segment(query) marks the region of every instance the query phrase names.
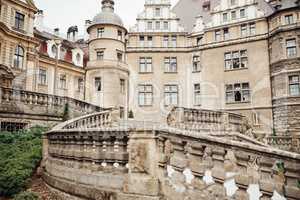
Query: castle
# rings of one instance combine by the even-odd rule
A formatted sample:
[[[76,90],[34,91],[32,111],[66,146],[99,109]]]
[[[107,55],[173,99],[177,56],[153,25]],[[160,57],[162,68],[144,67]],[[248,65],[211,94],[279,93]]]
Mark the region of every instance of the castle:
[[[120,117],[127,119],[129,114],[139,121],[162,122],[173,107],[184,107],[198,109],[206,109],[231,112],[243,115],[256,138],[264,138],[269,135],[286,138],[291,141],[295,137],[299,137],[300,125],[300,30],[300,17],[299,0],[272,0],[268,2],[261,0],[180,0],[173,8],[168,0],[146,0],[144,10],[138,15],[136,24],[128,30],[124,25],[120,16],[114,13],[114,0],[102,0],[102,11],[92,19],[86,21],[87,38],[78,38],[78,26],[69,27],[66,39],[56,28],[53,32],[45,27],[43,21],[43,11],[37,9],[32,0],[1,0],[0,31],[1,106],[1,130],[12,128],[11,122],[15,127],[23,127],[32,121],[60,120],[53,115],[44,117],[50,109],[37,110],[34,105],[49,105],[53,102],[64,102],[66,98],[80,110],[86,113],[103,108],[120,108]],[[22,109],[10,109],[21,105],[18,101],[22,102]]]

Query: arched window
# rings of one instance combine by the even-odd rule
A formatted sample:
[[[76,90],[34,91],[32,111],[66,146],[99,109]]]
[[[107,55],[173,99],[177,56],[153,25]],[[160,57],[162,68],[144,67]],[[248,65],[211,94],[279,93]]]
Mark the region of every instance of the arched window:
[[[57,56],[58,49],[56,45],[53,45],[51,49],[53,55],[56,56]]]
[[[78,53],[77,52],[76,59],[77,63],[81,63],[81,55]]]
[[[19,45],[16,48],[14,58],[14,67],[17,68],[21,69],[23,68],[24,56],[24,48]]]

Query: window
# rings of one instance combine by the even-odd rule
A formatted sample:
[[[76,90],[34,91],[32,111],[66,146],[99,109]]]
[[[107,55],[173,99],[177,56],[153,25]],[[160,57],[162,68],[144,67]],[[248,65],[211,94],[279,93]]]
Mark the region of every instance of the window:
[[[117,58],[119,62],[122,62],[123,60],[123,53],[119,52],[117,52]]]
[[[83,78],[79,77],[81,78],[78,78],[78,82],[77,87],[78,92],[82,92],[84,87],[84,82]]]
[[[290,95],[293,96],[299,96],[300,94],[300,79],[299,75],[295,75],[293,76],[289,76],[289,87]]]
[[[221,32],[222,31],[218,30],[216,31],[215,32],[215,41],[220,41],[221,39]]]
[[[53,56],[54,54],[57,58],[58,54],[57,56],[58,50],[58,49],[56,45],[53,45],[51,49]]]
[[[163,47],[168,47],[169,45],[169,36],[164,36],[163,39]]]
[[[19,30],[23,30],[24,28],[25,15],[22,14],[18,12],[16,12],[15,17],[15,28]]]
[[[203,43],[202,42],[203,37],[199,37],[196,39],[197,45],[198,46],[199,46]]]
[[[176,73],[177,71],[177,58],[175,57],[166,57],[164,63],[165,61],[165,72],[168,73]]]
[[[40,67],[39,72],[39,84],[43,85],[47,85],[47,71],[45,69],[41,69]]]
[[[160,17],[161,15],[161,9],[159,8],[155,8],[155,15],[156,17]]]
[[[193,56],[193,72],[200,72],[201,70],[200,60],[200,56]]]
[[[236,0],[230,0],[231,5],[236,5]]]
[[[153,37],[152,36],[148,36],[147,41],[148,39],[148,47],[152,47],[153,45]]]
[[[230,39],[229,30],[228,28],[224,28],[223,31],[224,40],[226,40]]]
[[[145,45],[145,36],[140,36],[139,39],[140,47],[144,47]]]
[[[169,22],[165,21],[164,24],[164,30],[168,30],[169,28]]]
[[[287,40],[286,41],[286,46],[287,56],[288,58],[293,57],[295,57],[297,54],[296,39],[289,39]]]
[[[139,66],[140,73],[151,73],[152,71],[152,58],[150,57],[141,57],[140,60],[140,68]]]
[[[125,115],[125,111],[124,107],[120,107],[120,119],[124,119]]]
[[[98,28],[97,31],[97,37],[99,38],[103,37],[104,33],[104,28],[102,27],[103,28]]]
[[[164,89],[165,97],[165,105],[167,106],[174,105],[174,106],[178,105],[178,86],[176,85],[165,85],[165,91]]]
[[[249,26],[249,31],[250,35],[255,35],[256,33],[256,24],[254,23],[250,23]]]
[[[60,89],[66,89],[67,88],[67,84],[66,75],[62,74],[64,75],[60,75]]]
[[[246,24],[242,24],[241,27],[241,36],[243,37],[247,36],[247,25]]]
[[[160,30],[160,21],[156,21],[155,24],[155,28],[156,30]]]
[[[223,22],[227,22],[228,20],[228,14],[227,13],[223,13]]]
[[[247,50],[240,50],[242,51],[227,52],[224,54],[225,62],[225,70],[240,69],[246,68],[248,67],[248,63]]]
[[[14,67],[20,69],[24,68],[23,67],[24,57],[24,51],[23,47],[22,47],[19,45],[18,45],[15,50],[14,61]]]
[[[101,77],[95,77],[95,90],[99,92],[102,91],[102,81]]]
[[[97,54],[97,60],[103,60],[104,58],[104,51],[98,51]]]
[[[120,93],[124,94],[125,92],[125,79],[120,79]]]
[[[118,40],[123,40],[123,36],[122,31],[118,30]]]
[[[148,30],[152,30],[153,28],[153,24],[150,20],[147,24],[147,28]]]
[[[152,106],[153,102],[153,86],[151,85],[139,85],[138,88],[138,100],[139,106]]]
[[[250,102],[250,90],[249,83],[238,83],[234,84],[230,84],[226,85],[226,102],[229,103],[235,103],[246,102]]]
[[[291,13],[290,15],[286,15],[285,18],[285,23],[286,25],[294,23],[293,16]]]
[[[245,9],[241,9],[240,12],[240,18],[242,18],[246,17]]]
[[[236,11],[232,11],[231,14],[231,19],[234,20],[237,18],[236,15]]]
[[[201,89],[200,84],[194,84],[194,105],[196,106],[200,106],[201,104]]]
[[[176,47],[177,45],[177,36],[172,36],[171,39],[171,45],[172,47]]]
[[[77,53],[76,55],[76,59],[77,63],[80,63],[81,61],[81,57],[80,53]]]

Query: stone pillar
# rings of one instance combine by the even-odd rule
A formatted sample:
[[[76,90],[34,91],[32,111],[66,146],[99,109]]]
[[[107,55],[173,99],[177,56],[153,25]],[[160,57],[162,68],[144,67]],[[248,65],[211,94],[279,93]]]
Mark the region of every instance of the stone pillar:
[[[128,176],[124,184],[123,192],[118,199],[135,200],[159,200],[159,193],[158,168],[158,150],[156,144],[156,138],[155,134],[151,131],[141,131],[137,130],[132,133],[129,142],[129,171]]]
[[[42,149],[42,153],[43,159],[42,157],[41,167],[44,168],[46,166],[49,154],[49,141],[47,137],[47,135],[43,135],[42,138],[42,145],[43,145]]]

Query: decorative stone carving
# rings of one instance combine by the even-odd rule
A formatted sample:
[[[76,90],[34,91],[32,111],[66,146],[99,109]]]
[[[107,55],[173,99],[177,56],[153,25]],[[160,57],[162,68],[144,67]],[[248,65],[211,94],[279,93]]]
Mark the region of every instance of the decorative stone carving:
[[[130,164],[131,172],[136,173],[147,173],[149,169],[148,170],[147,161],[147,148],[146,144],[141,143],[139,144],[133,144],[130,148]]]

